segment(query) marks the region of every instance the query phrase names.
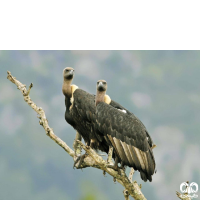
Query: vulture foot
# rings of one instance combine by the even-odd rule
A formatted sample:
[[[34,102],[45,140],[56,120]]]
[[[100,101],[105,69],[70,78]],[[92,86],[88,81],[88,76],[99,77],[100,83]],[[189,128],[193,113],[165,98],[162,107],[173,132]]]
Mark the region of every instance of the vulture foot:
[[[74,162],[73,168],[75,168],[76,167],[77,169],[81,169],[82,168],[81,165],[84,159],[87,155],[87,153],[84,154],[79,156],[78,156],[76,160]],[[79,163],[77,167],[76,166],[76,165],[79,161]]]
[[[116,171],[118,171],[119,175],[121,175],[121,173],[120,169],[123,169],[117,165],[107,165],[107,167],[112,169]]]
[[[124,162],[121,162],[121,166],[120,169],[122,169],[125,173],[126,166],[125,168]]]
[[[114,165],[110,165],[110,164],[106,166],[109,168],[111,168],[115,170],[115,171],[119,171],[118,172],[121,176],[121,172],[120,169],[125,170],[123,162],[122,161],[120,168],[118,165],[119,160],[117,157],[115,160],[115,164]]]

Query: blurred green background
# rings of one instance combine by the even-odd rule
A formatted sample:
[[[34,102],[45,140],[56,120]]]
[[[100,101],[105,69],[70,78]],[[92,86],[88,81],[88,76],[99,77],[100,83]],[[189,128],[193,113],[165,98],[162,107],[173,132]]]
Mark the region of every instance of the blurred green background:
[[[80,170],[73,170],[73,160],[68,154],[47,136],[40,125],[36,114],[24,101],[21,93],[16,86],[6,79],[8,70],[20,81],[28,86],[32,81],[33,87],[30,94],[31,98],[36,104],[44,109],[50,125],[58,136],[62,139],[71,147],[75,136],[75,130],[66,123],[64,117],[65,108],[62,90],[62,69],[68,66],[75,68],[75,77],[73,83],[85,90],[94,94],[97,80],[104,79],[108,82],[108,95],[138,116],[148,129],[157,147],[154,151],[157,167],[157,172],[153,177],[153,183],[145,183],[139,178],[139,173],[135,172],[133,179],[142,184],[142,191],[148,199],[160,200],[177,199],[174,192],[179,190],[180,184],[185,181],[200,183],[200,81],[200,51],[0,51],[0,176],[0,200],[93,200],[124,199],[122,192],[123,187],[117,183],[113,183],[113,179],[108,175],[104,177],[102,171],[91,168]],[[127,173],[131,170],[127,168]]]

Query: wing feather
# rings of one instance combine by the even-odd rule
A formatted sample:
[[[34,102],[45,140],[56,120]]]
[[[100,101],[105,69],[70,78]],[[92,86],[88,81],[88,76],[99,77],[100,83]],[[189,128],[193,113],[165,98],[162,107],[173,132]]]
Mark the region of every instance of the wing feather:
[[[127,162],[126,164],[134,166],[134,163],[132,159],[131,154],[128,148],[128,145],[124,142],[120,141],[121,144],[123,148],[125,153],[128,160],[128,164]]]
[[[128,163],[128,161],[125,153],[123,148],[119,139],[117,139],[114,137],[113,139],[115,143],[115,145],[120,156],[121,160],[125,162],[126,163]]]
[[[118,150],[112,137],[113,136],[107,135],[108,138],[113,146],[116,153],[119,158],[120,158],[120,156]]]
[[[116,107],[112,106],[112,101],[110,105],[109,105],[102,102],[97,105],[97,122],[101,124],[101,132],[106,135],[109,140],[113,146],[116,153],[120,160],[130,167],[132,167],[136,170],[140,171],[141,178],[145,181],[151,181],[155,170],[155,161],[152,149],[153,142],[145,127],[139,119],[135,115],[129,112],[124,113],[116,109]],[[124,109],[123,107],[119,109]]]
[[[140,170],[141,168],[141,166],[138,158],[135,151],[134,152],[134,148],[130,145],[128,145],[128,148],[131,154],[132,160],[134,163],[136,167],[136,169]]]
[[[144,169],[145,171],[145,164],[143,160],[142,156],[139,149],[138,149],[134,147],[133,148],[139,161],[141,167],[143,171]]]

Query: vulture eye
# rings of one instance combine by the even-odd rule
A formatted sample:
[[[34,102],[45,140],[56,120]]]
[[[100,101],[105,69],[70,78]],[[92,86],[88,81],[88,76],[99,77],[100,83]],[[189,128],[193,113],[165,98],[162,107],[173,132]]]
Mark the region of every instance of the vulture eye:
[[[104,86],[106,83],[107,82],[103,82]]]
[[[64,71],[68,72],[70,70],[67,69]]]

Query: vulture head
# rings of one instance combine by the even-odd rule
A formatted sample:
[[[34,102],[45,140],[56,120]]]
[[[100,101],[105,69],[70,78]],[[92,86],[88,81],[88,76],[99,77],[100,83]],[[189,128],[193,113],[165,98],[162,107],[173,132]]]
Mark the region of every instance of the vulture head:
[[[95,100],[95,105],[97,106],[100,102],[104,102],[108,104],[110,104],[111,100],[109,96],[107,95],[106,94],[107,86],[107,82],[104,80],[100,80],[98,81],[97,82],[97,88]]]
[[[63,71],[63,75],[64,79],[68,80],[72,80],[73,78],[74,73],[74,69],[70,67],[66,67]]]
[[[102,92],[106,91],[107,89],[107,82],[104,80],[101,80],[97,81],[97,91]]]

